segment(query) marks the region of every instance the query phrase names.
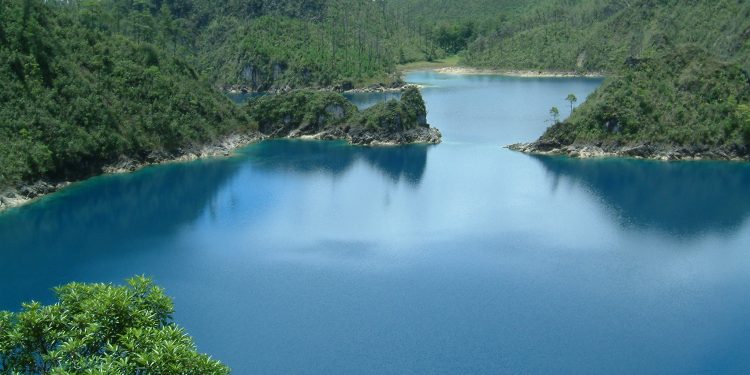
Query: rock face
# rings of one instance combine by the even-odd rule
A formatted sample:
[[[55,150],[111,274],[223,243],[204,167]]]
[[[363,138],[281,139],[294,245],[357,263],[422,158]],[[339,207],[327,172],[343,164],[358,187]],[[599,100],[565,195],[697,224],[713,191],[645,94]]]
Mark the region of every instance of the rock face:
[[[262,133],[270,137],[280,137],[331,140],[337,139],[345,140],[351,144],[368,146],[399,145],[417,143],[438,144],[441,140],[441,133],[427,124],[426,118],[427,112],[421,95],[416,87],[409,87],[403,91],[401,99],[378,104],[361,112],[356,107],[340,94],[315,91],[295,91],[288,93],[262,97],[250,102],[248,106],[248,111],[251,118],[258,123],[258,127]]]
[[[750,151],[746,146],[736,145],[713,147],[702,145],[681,146],[644,143],[636,145],[624,145],[616,143],[574,144],[567,145],[551,140],[540,140],[532,143],[520,143],[507,146],[508,149],[531,154],[550,155],[561,155],[578,158],[621,157],[627,157],[641,159],[650,159],[666,161],[687,160],[719,160],[750,161]]]
[[[420,128],[414,128],[398,132],[394,132],[381,129],[377,130],[355,129],[349,132],[346,138],[349,143],[357,145],[372,146],[381,146],[411,144],[439,144],[442,136],[439,130],[435,128],[422,127]]]

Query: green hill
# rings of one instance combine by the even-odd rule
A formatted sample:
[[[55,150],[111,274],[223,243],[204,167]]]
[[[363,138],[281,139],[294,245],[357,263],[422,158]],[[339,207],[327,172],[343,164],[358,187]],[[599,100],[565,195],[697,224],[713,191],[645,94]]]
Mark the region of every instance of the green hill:
[[[687,43],[699,46],[719,58],[739,63],[746,69],[750,68],[750,2],[731,0],[708,1],[704,0],[681,1],[677,0],[635,0],[625,1],[603,0],[546,0],[503,19],[490,28],[486,28],[470,44],[464,54],[466,63],[476,66],[500,68],[595,71],[615,70],[627,57],[648,57],[665,48],[674,48]]]
[[[594,93],[567,120],[553,124],[537,142],[530,145],[517,145],[513,147],[522,151],[548,153],[563,153],[575,156],[596,156],[604,154],[667,159],[700,158],[726,159],[747,158],[750,150],[750,76],[737,64],[724,62],[695,47],[683,47],[652,58],[630,59]]]
[[[260,91],[307,87],[362,86],[372,82],[385,82],[393,79],[396,64],[424,59],[424,39],[416,28],[410,28],[410,22],[382,1],[340,0],[217,1],[201,0],[185,0],[178,2],[155,0],[101,0],[83,7],[95,7],[101,23],[107,28],[116,30],[132,38],[162,45],[192,61],[195,68],[218,86],[225,88],[233,86]]]

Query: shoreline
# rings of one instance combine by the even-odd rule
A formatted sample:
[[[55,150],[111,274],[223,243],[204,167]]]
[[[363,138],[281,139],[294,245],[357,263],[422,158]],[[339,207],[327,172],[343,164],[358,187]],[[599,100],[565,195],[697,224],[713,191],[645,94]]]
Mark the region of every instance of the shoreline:
[[[123,158],[116,162],[105,165],[101,168],[101,172],[73,181],[54,181],[41,179],[32,183],[26,183],[0,192],[0,214],[10,209],[23,206],[77,183],[99,176],[134,172],[147,167],[173,163],[189,162],[201,159],[231,157],[237,149],[259,142],[268,138],[260,133],[250,133],[246,134],[233,134],[202,146],[194,146],[183,149],[173,154],[169,154],[161,152],[153,152],[144,160],[137,160],[129,158]]]
[[[428,69],[427,70],[435,71],[439,74],[460,75],[497,75],[513,77],[532,78],[602,78],[606,77],[604,73],[600,72],[586,72],[584,73],[572,71],[548,71],[542,70],[500,69],[478,68],[458,66],[452,67],[444,67]]]
[[[631,146],[619,146],[573,145],[545,144],[537,142],[531,143],[519,143],[503,146],[509,150],[531,155],[558,156],[565,156],[578,159],[591,159],[624,158],[643,160],[649,160],[665,162],[676,161],[715,161],[750,162],[750,155],[737,149],[727,149],[718,147],[697,147],[657,146],[646,144]]]
[[[312,87],[306,88],[316,91],[336,92],[341,93],[380,93],[399,92],[410,86],[418,86],[403,81],[404,74],[419,71],[431,71],[439,74],[456,75],[493,75],[528,78],[606,78],[607,75],[603,72],[552,71],[552,70],[482,68],[452,65],[448,63],[442,64],[436,62],[435,66],[420,66],[397,68],[396,72],[402,80],[388,83],[382,82],[356,87],[344,85],[338,85],[323,87]],[[254,89],[246,84],[223,84],[216,86],[218,90],[226,94],[238,95],[243,94],[274,94],[288,92],[305,88],[294,88],[290,86],[277,87],[273,86],[265,90]]]
[[[325,141],[338,140],[346,142],[351,146],[368,147],[392,147],[416,144],[439,144],[441,136],[439,129],[428,128],[424,134],[414,134],[408,133],[408,138],[400,141],[386,140],[381,140],[374,138],[367,138],[368,134],[362,139],[329,131],[311,135],[293,134],[276,138],[257,132],[245,134],[233,134],[202,146],[190,147],[173,154],[154,152],[145,160],[139,160],[124,158],[114,163],[108,164],[101,168],[101,172],[73,181],[56,181],[40,179],[32,183],[26,183],[0,192],[0,215],[11,209],[27,205],[72,185],[99,176],[127,173],[132,173],[147,167],[176,163],[189,162],[204,159],[233,157],[236,150],[268,139],[282,139],[310,141]]]

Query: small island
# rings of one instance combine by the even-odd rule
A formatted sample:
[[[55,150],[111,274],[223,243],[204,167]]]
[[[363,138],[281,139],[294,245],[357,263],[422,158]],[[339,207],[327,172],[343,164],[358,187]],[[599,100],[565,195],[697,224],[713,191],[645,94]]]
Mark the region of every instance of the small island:
[[[292,138],[330,140],[344,140],[353,145],[370,146],[387,146],[419,143],[428,144],[436,144],[441,142],[441,134],[439,130],[429,126],[426,119],[427,111],[422,97],[417,87],[409,86],[404,89],[400,100],[392,100],[380,103],[361,111],[341,94],[324,91],[301,90],[260,97],[250,101],[247,107],[248,114],[259,130],[264,136],[274,138]]]
[[[527,153],[562,155],[581,158],[613,156],[666,160],[746,160],[750,159],[750,79],[741,66],[716,59],[699,48],[686,46],[654,57],[631,58],[579,107],[575,109],[566,121],[558,121],[555,107],[552,111],[554,124],[535,142],[510,145],[510,149]]]

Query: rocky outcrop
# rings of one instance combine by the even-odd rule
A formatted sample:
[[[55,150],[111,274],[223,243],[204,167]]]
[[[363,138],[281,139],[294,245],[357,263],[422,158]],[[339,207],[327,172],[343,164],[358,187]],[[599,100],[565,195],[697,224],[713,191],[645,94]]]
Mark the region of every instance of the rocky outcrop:
[[[623,157],[642,159],[650,159],[666,161],[687,160],[719,160],[750,161],[750,151],[747,147],[738,145],[728,146],[714,146],[698,145],[684,146],[653,144],[645,143],[633,145],[626,145],[617,143],[579,144],[565,145],[554,140],[541,140],[531,143],[520,143],[507,146],[508,149],[530,154],[549,155],[561,155],[578,158]]]
[[[278,138],[293,138],[331,140],[344,140],[354,145],[375,146],[411,144],[415,143],[436,144],[441,142],[441,134],[439,130],[430,127],[426,119],[427,112],[421,95],[416,87],[407,87],[400,99],[378,104],[361,112],[340,94],[314,91],[297,91],[260,98],[249,103],[248,109],[250,116],[256,121],[261,132],[269,137]]]
[[[38,181],[38,182],[20,186],[14,189],[7,189],[0,193],[0,211],[22,205],[36,198],[49,194],[69,185],[69,182],[52,183],[44,181]]]
[[[361,146],[395,146],[409,144],[440,144],[442,135],[438,129],[425,127],[416,128],[395,132],[384,129],[375,129],[353,128],[344,126],[327,129],[315,134],[292,134],[287,138],[294,138],[320,140],[344,140],[350,144]]]
[[[437,128],[419,127],[396,132],[380,129],[376,130],[356,129],[348,133],[346,138],[348,142],[355,145],[370,146],[391,146],[407,144],[440,144],[442,136],[441,133]]]

